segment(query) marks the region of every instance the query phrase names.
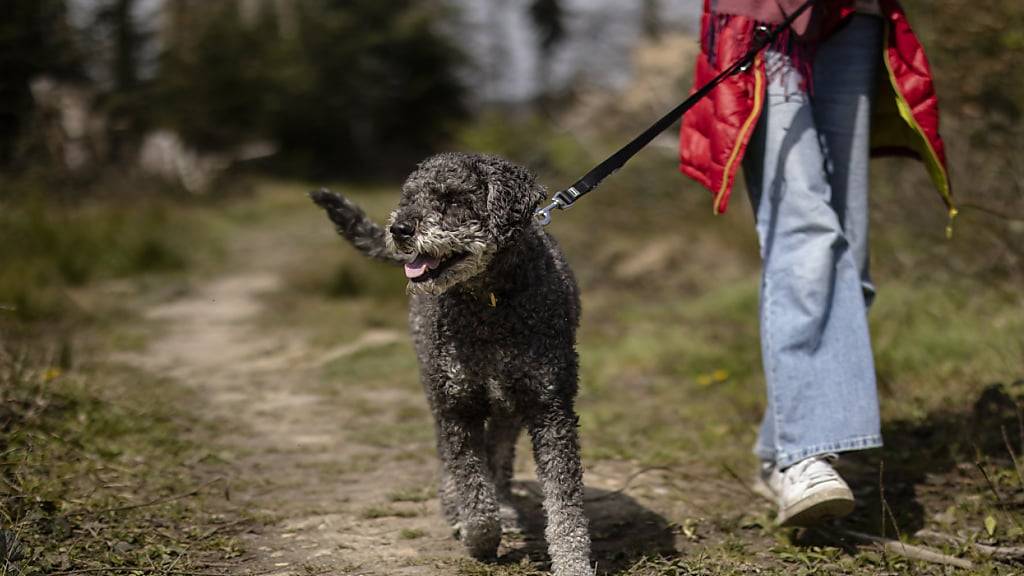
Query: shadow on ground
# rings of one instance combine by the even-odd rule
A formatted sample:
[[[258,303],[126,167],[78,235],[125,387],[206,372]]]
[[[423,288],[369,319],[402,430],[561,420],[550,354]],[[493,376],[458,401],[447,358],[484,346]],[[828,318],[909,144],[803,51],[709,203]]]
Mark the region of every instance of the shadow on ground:
[[[675,537],[670,524],[666,519],[621,492],[590,488],[585,488],[585,511],[590,523],[592,543],[592,561],[597,564],[598,574],[616,573],[628,567],[641,557],[655,556],[670,558],[679,556],[674,543]],[[513,483],[514,499],[513,504],[518,516],[519,524],[523,531],[521,545],[515,547],[500,558],[501,563],[517,563],[526,558],[533,562],[549,562],[544,534],[545,521],[540,484],[534,481],[518,481]]]
[[[934,412],[920,419],[894,421],[883,424],[885,449],[847,457],[840,461],[840,471],[854,489],[858,502],[855,512],[842,522],[842,526],[867,533],[892,537],[912,535],[923,528],[932,516],[941,514],[961,498],[979,495],[983,498],[995,498],[985,473],[998,485],[998,471],[1013,470],[1012,449],[1019,455],[1024,449],[1024,378],[1010,384],[990,383],[975,399],[964,399],[963,409]],[[1014,509],[1024,509],[1024,491],[1012,484],[1000,493],[1004,505]],[[821,544],[821,534],[814,532],[798,537],[796,543],[803,545]],[[883,525],[883,501],[890,511]]]

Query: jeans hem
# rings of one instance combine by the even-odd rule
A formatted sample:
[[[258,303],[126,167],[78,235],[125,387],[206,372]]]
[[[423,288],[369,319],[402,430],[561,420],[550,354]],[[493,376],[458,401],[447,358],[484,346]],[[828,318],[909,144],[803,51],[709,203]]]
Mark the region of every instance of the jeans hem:
[[[763,462],[775,462],[775,452],[766,448],[759,446],[755,446],[752,452]]]
[[[882,447],[883,443],[881,435],[875,434],[839,441],[824,443],[801,449],[795,452],[784,452],[776,454],[775,462],[779,469],[783,469],[804,459],[825,454],[869,449]]]

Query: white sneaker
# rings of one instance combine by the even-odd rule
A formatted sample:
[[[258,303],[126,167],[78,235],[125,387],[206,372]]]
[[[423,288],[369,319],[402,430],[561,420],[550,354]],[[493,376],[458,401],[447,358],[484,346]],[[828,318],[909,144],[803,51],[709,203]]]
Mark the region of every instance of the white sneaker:
[[[814,525],[831,518],[847,516],[854,509],[854,498],[851,490],[830,464],[839,457],[833,453],[805,459],[781,471],[772,463],[763,463],[759,474],[755,481],[754,490],[776,502],[779,511],[775,522],[781,526],[805,526]]]

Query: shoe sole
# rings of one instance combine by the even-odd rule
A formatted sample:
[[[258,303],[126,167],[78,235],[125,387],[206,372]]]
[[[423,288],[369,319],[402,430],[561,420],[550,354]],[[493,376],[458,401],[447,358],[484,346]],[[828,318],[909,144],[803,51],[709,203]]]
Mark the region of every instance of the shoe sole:
[[[812,526],[830,519],[845,517],[854,510],[854,499],[850,490],[842,487],[837,487],[824,490],[808,496],[780,511],[776,522],[780,527],[803,526]]]

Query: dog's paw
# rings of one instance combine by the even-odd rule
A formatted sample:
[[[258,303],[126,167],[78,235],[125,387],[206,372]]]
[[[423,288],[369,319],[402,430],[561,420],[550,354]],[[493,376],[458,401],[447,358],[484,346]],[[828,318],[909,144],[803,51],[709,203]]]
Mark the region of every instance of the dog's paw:
[[[479,560],[490,560],[496,557],[501,538],[501,526],[496,518],[474,518],[462,522],[460,526],[461,539],[470,555]]]
[[[325,188],[308,193],[312,201],[326,211],[330,220],[340,227],[339,231],[350,230],[353,226],[357,226],[365,220],[365,216],[361,209],[342,195],[331,191]]]

